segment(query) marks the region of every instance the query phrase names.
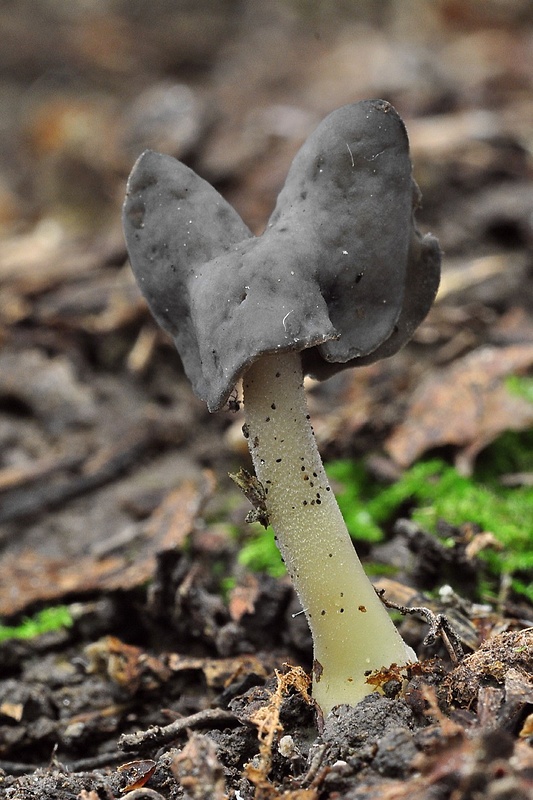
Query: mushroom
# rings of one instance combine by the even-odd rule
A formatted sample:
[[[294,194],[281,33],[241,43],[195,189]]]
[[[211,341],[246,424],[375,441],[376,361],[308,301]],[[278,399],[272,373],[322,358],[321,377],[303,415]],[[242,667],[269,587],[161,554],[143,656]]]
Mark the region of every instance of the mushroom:
[[[223,407],[241,376],[246,420],[244,428],[257,477],[240,475],[264,525],[269,520],[308,621],[314,642],[313,694],[324,713],[340,703],[355,704],[373,689],[366,681],[368,672],[395,664],[400,668],[417,659],[413,651],[404,643],[363,570],[325,474],[310,423],[303,386],[305,373],[322,380],[345,368],[366,364],[395,353],[411,336],[433,303],[440,276],[440,251],[435,237],[419,234],[412,218],[420,197],[412,175],[407,134],[401,118],[390,104],[377,99],[344,106],[327,116],[298,151],[265,232],[256,238],[218,192],[183,163],[148,150],[139,157],[129,178],[123,218],[131,266],[157,322],[172,335],[195,393],[215,412]]]

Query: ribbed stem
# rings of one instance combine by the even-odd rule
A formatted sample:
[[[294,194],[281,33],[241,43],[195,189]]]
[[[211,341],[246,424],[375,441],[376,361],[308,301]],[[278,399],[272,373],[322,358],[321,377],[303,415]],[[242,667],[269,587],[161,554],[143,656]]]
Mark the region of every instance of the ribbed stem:
[[[244,405],[249,436],[248,441],[257,477],[267,492],[267,510],[285,563],[306,614],[314,642],[314,696],[324,713],[340,703],[355,704],[373,689],[365,681],[365,672],[396,664],[400,666],[417,659],[412,650],[404,643],[375,592],[361,565],[325,473],[310,423],[304,391],[300,356],[296,352],[264,356],[248,369],[244,377]]]

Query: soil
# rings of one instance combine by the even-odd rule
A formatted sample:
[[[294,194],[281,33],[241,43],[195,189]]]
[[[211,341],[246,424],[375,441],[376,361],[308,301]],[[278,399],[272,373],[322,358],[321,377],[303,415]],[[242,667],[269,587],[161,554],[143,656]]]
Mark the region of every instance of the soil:
[[[324,719],[310,698],[311,638],[288,578],[253,572],[239,561],[239,550],[250,534],[244,519],[250,506],[227,475],[249,464],[237,394],[228,409],[212,416],[192,393],[174,348],[152,321],[129,270],[119,219],[126,178],[137,155],[147,147],[174,154],[216,185],[256,233],[262,231],[295,151],[322,116],[341,104],[380,95],[394,104],[407,122],[417,180],[423,193],[419,227],[437,234],[446,257],[439,299],[410,344],[394,358],[308,386],[310,413],[324,459],[359,458],[385,486],[425,453],[439,453],[467,474],[486,445],[506,430],[527,431],[533,424],[532,403],[507,396],[503,380],[510,374],[530,375],[533,363],[533,164],[531,154],[533,107],[533,13],[527,0],[328,2],[165,2],[23,0],[2,5],[0,199],[0,615],[7,626],[50,606],[68,605],[73,625],[27,639],[0,641],[0,797],[12,800],[137,800],[286,798],[290,800],[526,800],[533,795],[533,607],[505,581],[481,602],[475,587],[487,577],[480,553],[498,532],[440,521],[445,547],[409,520],[409,506],[384,524],[384,543],[356,543],[363,559],[395,574],[375,581],[389,605],[406,608],[397,624],[420,659],[404,679],[392,670],[372,678],[378,690],[355,707],[340,706]],[[532,467],[507,478],[525,486],[533,473]]]

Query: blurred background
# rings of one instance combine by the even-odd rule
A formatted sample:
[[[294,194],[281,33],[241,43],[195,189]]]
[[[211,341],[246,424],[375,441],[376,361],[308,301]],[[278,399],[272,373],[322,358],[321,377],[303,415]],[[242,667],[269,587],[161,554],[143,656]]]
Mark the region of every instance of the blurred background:
[[[529,177],[533,127],[533,6],[529,0],[270,0],[42,0],[3,0],[0,9],[2,44],[0,56],[0,232],[7,237],[32,231],[51,236],[92,232],[116,233],[126,177],[135,159],[147,147],[176,155],[221,189],[256,232],[263,226],[295,150],[322,117],[338,106],[369,97],[382,97],[393,103],[408,123],[417,178],[424,192],[424,217],[439,233],[448,252],[460,245],[454,238],[455,207],[467,194],[495,177]]]

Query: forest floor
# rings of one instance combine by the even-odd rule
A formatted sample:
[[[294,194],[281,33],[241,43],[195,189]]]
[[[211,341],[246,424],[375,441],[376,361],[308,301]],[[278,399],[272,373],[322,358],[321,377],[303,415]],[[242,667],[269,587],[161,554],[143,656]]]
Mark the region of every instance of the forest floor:
[[[515,461],[505,447],[531,448],[533,421],[533,15],[528,1],[385,0],[358,4],[281,2],[102,2],[23,0],[1,8],[0,92],[4,111],[0,129],[0,794],[10,800],[221,799],[356,800],[528,800],[533,790],[533,606],[531,590],[531,503],[519,512],[514,535],[524,557],[507,561],[506,516],[476,522],[458,491],[431,530],[416,517],[417,489],[380,520],[381,542],[358,538],[356,547],[390,601],[449,617],[464,654],[440,639],[428,641],[427,612],[398,617],[401,632],[420,657],[403,686],[393,677],[355,708],[341,707],[324,720],[310,699],[311,638],[290,583],[268,560],[257,573],[241,552],[260,532],[244,523],[249,504],[227,475],[249,465],[241,410],[233,407],[212,416],[192,392],[171,342],[154,324],[131,275],[119,219],[126,178],[137,155],[147,147],[179,157],[218,188],[256,234],[262,231],[296,150],[322,117],[341,104],[382,96],[395,105],[407,123],[416,178],[424,195],[418,224],[438,237],[445,256],[438,300],[408,346],[395,357],[307,387],[313,425],[325,463],[350,460],[384,491],[431,456],[454,468],[458,484],[492,468],[492,480],[518,493],[533,485],[533,455]],[[44,608],[65,623],[27,639],[8,632]]]

